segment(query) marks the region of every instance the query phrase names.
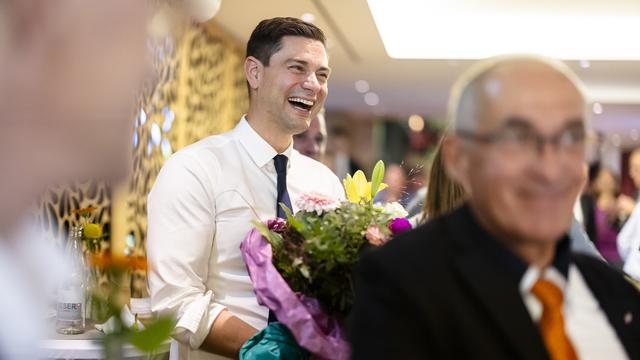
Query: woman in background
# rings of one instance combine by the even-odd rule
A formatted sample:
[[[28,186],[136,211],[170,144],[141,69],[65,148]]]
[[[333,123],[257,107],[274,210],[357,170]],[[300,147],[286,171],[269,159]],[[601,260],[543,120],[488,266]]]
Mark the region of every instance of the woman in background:
[[[444,215],[462,204],[466,200],[467,196],[465,191],[462,186],[456,183],[449,178],[444,167],[441,155],[441,142],[436,150],[433,161],[431,170],[429,176],[429,186],[426,193],[421,222],[425,222],[429,219]]]
[[[617,267],[621,266],[621,259],[617,249],[617,237],[619,230],[619,224],[617,206],[616,200],[619,192],[619,183],[614,173],[609,168],[601,168],[594,182],[592,191],[595,199],[595,218],[596,236],[594,240],[596,247],[606,260],[613,265]]]
[[[461,205],[466,199],[466,193],[462,186],[452,181],[446,173],[441,155],[441,149],[442,139],[435,151],[429,175],[428,184],[423,207],[421,212],[411,218],[410,221],[414,227],[427,222],[427,220],[443,215]]]

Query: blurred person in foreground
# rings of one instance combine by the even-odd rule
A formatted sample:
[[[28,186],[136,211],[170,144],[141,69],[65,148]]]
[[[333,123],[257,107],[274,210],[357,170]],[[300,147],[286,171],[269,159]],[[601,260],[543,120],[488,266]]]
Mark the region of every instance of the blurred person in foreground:
[[[301,133],[293,135],[293,148],[302,154],[323,163],[327,141],[327,135],[325,115],[325,110],[323,107],[313,120],[312,120],[308,129]]]
[[[293,150],[293,135],[304,131],[323,106],[328,90],[330,71],[323,32],[314,25],[295,18],[278,18],[262,20],[253,31],[248,42],[244,68],[249,90],[249,109],[233,130],[222,134],[208,137],[177,152],[165,163],[149,195],[147,252],[150,266],[149,279],[152,307],[154,311],[175,316],[177,321],[174,337],[178,342],[172,344],[171,355],[183,359],[207,359],[236,358],[242,346],[260,330],[268,331],[269,310],[258,304],[240,249],[240,243],[253,227],[252,220],[264,221],[285,215],[278,203],[284,203],[295,213],[298,209],[295,201],[303,193],[316,191],[338,199],[344,199],[344,190],[338,178],[326,166]]]
[[[0,299],[0,359],[30,359],[38,357],[36,344],[46,331],[45,311],[48,291],[63,274],[63,262],[43,239],[35,224],[29,223],[30,208],[44,191],[52,185],[91,179],[100,179],[112,183],[123,179],[129,168],[131,152],[132,115],[135,96],[148,69],[146,58],[146,29],[147,7],[145,1],[115,0],[111,1],[45,0],[0,0],[0,172],[2,176],[0,211],[0,288],[4,292]]]
[[[423,224],[430,220],[446,214],[454,210],[463,204],[467,199],[467,193],[471,190],[466,190],[447,175],[442,156],[442,148],[443,138],[436,149],[429,175],[429,185],[424,200],[422,212],[409,219],[415,228],[418,224]],[[568,233],[570,241],[571,250],[580,253],[590,255],[602,260],[604,259],[583,229],[581,224],[574,218]]]
[[[591,257],[570,252],[566,233],[572,221],[572,208],[584,180],[585,133],[588,127],[586,105],[577,78],[563,64],[535,57],[518,56],[488,59],[470,68],[454,86],[449,109],[450,129],[442,149],[447,174],[469,191],[468,201],[461,207],[397,238],[378,250],[365,254],[357,271],[355,302],[350,330],[354,359],[422,358],[561,359],[591,358],[640,359],[640,293],[617,272],[604,263]]]

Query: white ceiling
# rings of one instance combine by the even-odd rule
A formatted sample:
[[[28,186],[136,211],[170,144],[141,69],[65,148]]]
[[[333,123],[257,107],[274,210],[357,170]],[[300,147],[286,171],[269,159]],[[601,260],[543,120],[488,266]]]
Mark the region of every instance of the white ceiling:
[[[457,75],[472,62],[467,60],[403,60],[391,59],[386,52],[368,7],[366,0],[223,0],[220,11],[213,20],[245,44],[256,23],[263,19],[278,16],[300,17],[304,12],[315,15],[314,23],[324,30],[328,38],[328,49],[332,71],[329,95],[326,106],[330,110],[344,110],[363,115],[396,117],[403,119],[414,113],[433,119],[440,120],[444,118],[448,91]],[[640,61],[592,61],[589,68],[582,68],[577,61],[569,61],[570,65],[586,84],[588,93],[593,100],[603,104],[603,114],[593,116],[593,127],[618,136],[623,145],[639,144],[638,132],[631,129],[640,129]],[[507,11],[517,8],[546,13],[560,13],[629,14],[640,15],[640,0],[536,0],[483,0],[484,9],[500,9]],[[357,92],[354,85],[357,80],[367,80],[372,91],[379,95],[380,104],[372,107],[365,104],[362,94]],[[610,41],[627,41],[629,46],[640,46],[637,41],[628,41],[628,33],[618,38],[614,38]],[[432,34],[437,37],[447,34],[445,28],[441,33]]]

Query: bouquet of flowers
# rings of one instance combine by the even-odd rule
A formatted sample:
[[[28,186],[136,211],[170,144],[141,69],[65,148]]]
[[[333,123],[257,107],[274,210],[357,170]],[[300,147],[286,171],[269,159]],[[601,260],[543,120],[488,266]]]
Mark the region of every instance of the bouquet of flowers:
[[[378,192],[387,186],[381,182],[384,176],[384,164],[380,160],[375,166],[369,183],[362,171],[356,172],[353,177],[347,175],[343,182],[348,201],[341,202],[318,193],[303,194],[295,203],[301,209],[295,215],[281,203],[287,216],[286,220],[277,218],[264,223],[254,222],[255,227],[242,242],[241,249],[259,302],[267,306],[290,331],[301,346],[320,358],[345,359],[349,357],[349,347],[344,337],[343,321],[353,305],[354,293],[352,275],[360,254],[367,247],[382,245],[394,235],[411,227],[403,207],[396,202],[383,206],[372,202]]]

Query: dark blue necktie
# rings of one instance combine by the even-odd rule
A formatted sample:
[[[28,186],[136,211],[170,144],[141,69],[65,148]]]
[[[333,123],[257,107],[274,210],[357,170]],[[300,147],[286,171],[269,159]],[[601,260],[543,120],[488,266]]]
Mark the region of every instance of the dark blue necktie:
[[[286,177],[287,171],[287,165],[288,159],[285,155],[279,154],[274,157],[274,163],[277,174],[277,194],[276,211],[276,215],[280,218],[286,219],[285,211],[281,208],[280,203],[284,203],[291,211],[292,209],[290,198],[287,189]]]
[[[277,217],[287,219],[284,211],[280,205],[280,203],[284,203],[291,211],[293,211],[291,205],[290,198],[287,189],[286,179],[287,167],[288,158],[285,155],[279,154],[274,157],[274,163],[277,175],[277,192],[276,211]],[[271,311],[269,311],[268,318],[268,323],[276,322],[277,320],[275,314]]]

